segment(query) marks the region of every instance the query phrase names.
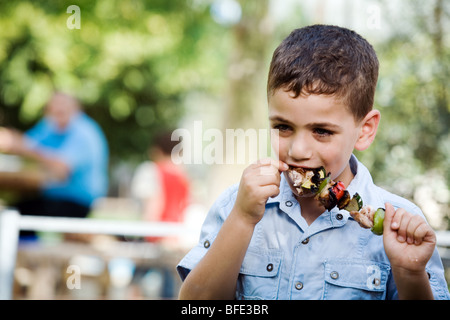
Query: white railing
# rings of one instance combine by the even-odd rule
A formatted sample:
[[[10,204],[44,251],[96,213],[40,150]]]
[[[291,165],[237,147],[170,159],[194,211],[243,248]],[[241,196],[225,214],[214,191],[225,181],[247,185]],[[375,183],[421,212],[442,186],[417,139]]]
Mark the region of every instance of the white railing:
[[[130,236],[153,236],[157,237],[168,236],[199,236],[199,229],[190,228],[180,223],[156,222],[132,221],[120,221],[93,219],[35,216],[20,215],[16,210],[4,210],[0,212],[0,300],[12,299],[13,278],[15,265],[17,255],[19,230],[28,230],[48,232],[75,233],[104,234]]]
[[[450,231],[436,231],[437,243],[438,250],[441,257],[441,259],[445,268],[450,268]]]
[[[189,228],[182,224],[178,223],[151,222],[135,221],[117,221],[94,219],[72,218],[37,216],[23,216],[14,210],[4,210],[0,212],[0,300],[12,299],[13,278],[18,246],[18,238],[20,230],[29,230],[49,232],[74,233],[105,234],[131,236],[171,236],[178,235],[199,237],[199,229],[193,228]],[[441,257],[446,267],[450,267],[450,231],[436,231],[437,241],[437,245],[440,250]]]

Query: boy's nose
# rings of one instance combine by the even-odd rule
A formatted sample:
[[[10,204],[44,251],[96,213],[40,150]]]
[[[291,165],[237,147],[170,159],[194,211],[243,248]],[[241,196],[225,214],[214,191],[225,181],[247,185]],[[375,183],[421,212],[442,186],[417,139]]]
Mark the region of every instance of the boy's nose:
[[[308,141],[303,135],[299,134],[298,134],[293,139],[288,152],[288,156],[293,160],[296,161],[300,161],[307,160],[311,158],[312,154],[311,144]]]

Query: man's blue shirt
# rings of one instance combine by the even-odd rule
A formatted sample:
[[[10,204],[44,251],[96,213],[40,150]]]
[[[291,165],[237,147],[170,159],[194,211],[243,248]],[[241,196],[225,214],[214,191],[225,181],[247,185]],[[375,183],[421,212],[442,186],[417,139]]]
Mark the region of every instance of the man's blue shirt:
[[[70,173],[68,179],[62,182],[51,181],[46,184],[43,189],[44,196],[51,199],[65,200],[69,200],[89,207],[96,198],[106,195],[108,186],[108,149],[107,142],[101,129],[96,122],[84,113],[80,112],[74,117],[70,121],[67,127],[62,132],[57,129],[55,125],[51,120],[44,118],[26,133],[29,146],[40,151],[47,155],[55,157],[64,162],[70,167]]]
[[[325,212],[309,226],[302,216],[300,207],[282,174],[280,193],[277,197],[268,199],[264,216],[256,226],[241,268],[237,283],[236,299],[396,299],[398,296],[389,261],[384,250],[382,237],[374,235],[370,230],[361,228],[346,211],[336,208]],[[234,185],[223,193],[212,206],[203,224],[199,243],[180,262],[177,269],[183,280],[202,258],[214,240],[224,221],[233,208],[239,185]],[[350,162],[355,177],[347,189],[352,196],[357,191],[365,203],[376,207],[384,207],[386,201],[396,208],[401,207],[412,213],[424,216],[419,208],[407,200],[383,190],[375,185],[367,168],[352,155]],[[450,299],[443,267],[436,249],[426,268],[429,275],[431,288],[436,299]]]

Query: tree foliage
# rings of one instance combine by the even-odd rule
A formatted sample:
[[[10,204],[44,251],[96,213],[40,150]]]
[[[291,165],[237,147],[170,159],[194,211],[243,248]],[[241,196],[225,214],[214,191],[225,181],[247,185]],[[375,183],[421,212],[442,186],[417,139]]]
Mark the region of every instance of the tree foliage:
[[[145,151],[154,133],[164,128],[175,127],[184,114],[183,97],[192,90],[205,90],[212,93],[222,86],[221,72],[225,61],[221,47],[228,44],[222,27],[212,21],[207,5],[197,5],[192,1],[178,0],[130,1],[112,0],[86,1],[72,3],[80,7],[81,29],[68,28],[72,12],[66,12],[69,5],[66,1],[5,1],[0,3],[0,125],[27,129],[41,116],[43,107],[54,90],[62,90],[73,94],[81,100],[87,113],[100,123],[106,133],[110,146],[112,159],[120,158],[126,159]]]
[[[450,38],[447,31],[450,21],[450,6],[448,2],[437,0],[426,4],[419,1],[403,1],[401,7],[403,13],[400,21],[398,16],[386,17],[391,33],[389,37],[376,45],[380,63],[380,74],[374,107],[381,109],[382,119],[376,140],[369,150],[359,153],[360,159],[370,167],[375,181],[391,191],[408,198],[420,205],[422,209],[429,217],[439,215],[448,221],[449,217],[450,183],[450,134],[449,130],[450,118]]]

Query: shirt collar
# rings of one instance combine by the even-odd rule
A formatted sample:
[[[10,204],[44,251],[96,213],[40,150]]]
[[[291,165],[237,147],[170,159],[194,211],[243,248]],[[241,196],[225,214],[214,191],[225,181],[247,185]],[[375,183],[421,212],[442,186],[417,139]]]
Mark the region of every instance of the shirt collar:
[[[380,206],[384,206],[384,200],[380,192],[374,192],[374,187],[376,187],[374,183],[371,175],[369,169],[360,162],[357,159],[353,154],[350,161],[353,161],[357,167],[357,172],[347,189],[352,197],[357,191],[363,201],[363,205]]]

